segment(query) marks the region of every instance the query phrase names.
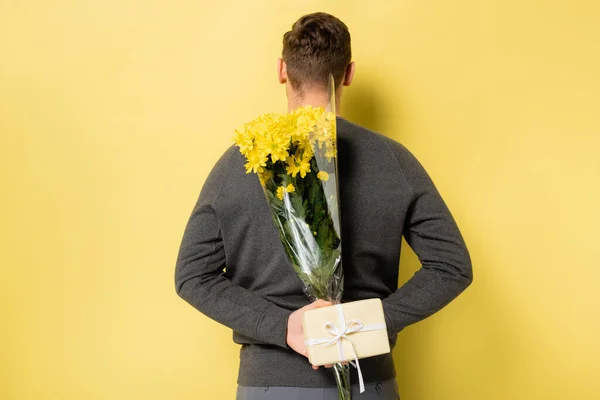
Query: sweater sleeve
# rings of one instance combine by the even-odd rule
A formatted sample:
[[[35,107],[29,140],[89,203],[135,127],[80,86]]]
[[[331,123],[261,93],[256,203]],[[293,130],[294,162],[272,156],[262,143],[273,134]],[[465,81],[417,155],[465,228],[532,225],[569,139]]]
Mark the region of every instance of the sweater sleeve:
[[[421,164],[409,150],[398,142],[393,142],[391,146],[404,176],[412,191],[411,202],[406,216],[403,234],[407,242],[418,257],[421,267],[407,282],[384,300],[383,304],[389,336],[393,337],[407,326],[430,316],[444,307],[466,289],[472,283],[473,275],[470,256],[457,224],[431,178]]]
[[[279,346],[288,349],[286,341],[288,318],[291,312],[232,282],[224,271],[226,264],[225,252],[218,218],[214,207],[227,174],[227,165],[236,148],[232,147],[218,161],[210,173],[201,191],[185,228],[178,255],[175,270],[175,287],[178,295],[199,311],[214,320],[246,336],[265,343]]]

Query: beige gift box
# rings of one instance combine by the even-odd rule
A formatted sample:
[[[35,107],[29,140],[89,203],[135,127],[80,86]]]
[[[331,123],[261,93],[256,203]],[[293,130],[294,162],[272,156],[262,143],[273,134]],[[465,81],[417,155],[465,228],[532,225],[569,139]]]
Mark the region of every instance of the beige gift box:
[[[307,311],[303,315],[304,340],[308,350],[308,357],[311,364],[318,366],[354,360],[355,352],[358,359],[384,354],[390,352],[389,342],[381,300],[376,298],[344,303]]]

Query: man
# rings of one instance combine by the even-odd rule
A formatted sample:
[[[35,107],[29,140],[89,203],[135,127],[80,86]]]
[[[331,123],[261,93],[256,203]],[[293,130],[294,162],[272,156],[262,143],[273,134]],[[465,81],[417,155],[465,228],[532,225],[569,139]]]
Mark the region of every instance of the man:
[[[185,230],[176,266],[175,279],[177,293],[203,314],[233,329],[233,342],[241,344],[237,399],[338,399],[332,369],[312,367],[307,359],[301,323],[302,314],[308,309],[330,305],[323,300],[308,304],[280,241],[257,176],[245,173],[243,156],[232,145],[218,161],[206,180]],[[457,225],[427,172],[409,150],[399,143],[338,117],[338,158],[342,231],[343,264],[345,279],[343,302],[377,297],[382,299],[390,346],[394,347],[398,331],[435,313],[461,293],[473,281],[470,256]],[[282,58],[278,60],[279,82],[285,85],[290,110],[305,104],[324,107],[328,102],[327,87],[329,73],[334,75],[339,106],[343,88],[352,82],[355,66],[351,59],[350,35],[345,24],[333,16],[321,12],[301,17],[284,36]],[[360,360],[366,387],[359,399],[398,399],[393,359],[390,353]],[[403,235],[422,263],[422,267],[401,287],[397,287],[401,240]],[[353,393],[358,394],[356,370],[352,369]]]

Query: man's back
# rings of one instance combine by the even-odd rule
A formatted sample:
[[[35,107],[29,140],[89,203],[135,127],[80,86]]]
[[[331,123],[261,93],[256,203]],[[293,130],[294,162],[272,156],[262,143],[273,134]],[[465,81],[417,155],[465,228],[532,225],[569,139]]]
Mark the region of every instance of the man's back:
[[[401,144],[338,117],[338,157],[344,277],[343,302],[376,297],[383,299],[390,344],[394,346],[397,333],[407,325],[431,315],[462,291],[471,280],[470,259],[457,226],[430,178],[414,156]],[[179,256],[176,278],[178,293],[202,312],[233,329],[234,342],[242,344],[238,383],[247,386],[275,385],[317,387],[335,385],[330,371],[325,369],[313,370],[306,358],[290,349],[285,342],[285,323],[290,312],[310,303],[286,255],[271,217],[263,191],[256,175],[245,173],[243,156],[233,146],[218,161],[206,182],[186,229]],[[423,262],[423,267],[404,287],[396,291],[402,234]],[[360,360],[366,383],[395,377],[391,354]]]

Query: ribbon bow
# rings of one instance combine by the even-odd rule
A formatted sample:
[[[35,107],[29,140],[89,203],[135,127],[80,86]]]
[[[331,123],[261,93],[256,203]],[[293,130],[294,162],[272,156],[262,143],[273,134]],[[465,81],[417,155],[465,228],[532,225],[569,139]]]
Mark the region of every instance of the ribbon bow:
[[[363,378],[355,347],[352,340],[347,336],[356,332],[386,329],[385,324],[374,324],[364,325],[360,319],[354,319],[346,323],[341,303],[334,305],[338,311],[339,323],[340,328],[333,323],[329,321],[324,324],[325,330],[334,337],[328,338],[323,338],[304,340],[307,346],[324,344],[326,346],[337,344],[341,360],[345,360],[342,343],[342,339],[346,339],[350,343],[355,363],[351,361],[348,362],[357,369],[359,381],[360,393],[365,391]]]

